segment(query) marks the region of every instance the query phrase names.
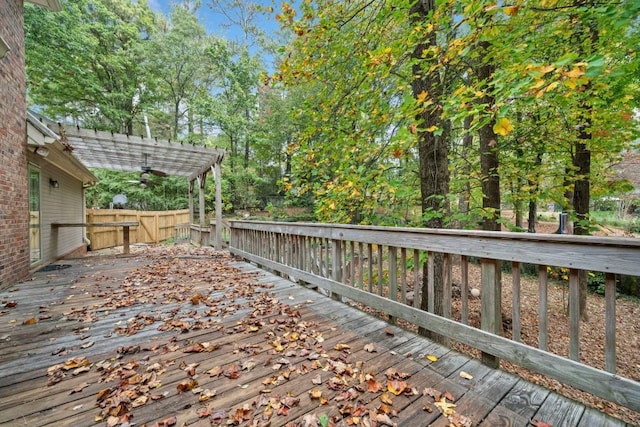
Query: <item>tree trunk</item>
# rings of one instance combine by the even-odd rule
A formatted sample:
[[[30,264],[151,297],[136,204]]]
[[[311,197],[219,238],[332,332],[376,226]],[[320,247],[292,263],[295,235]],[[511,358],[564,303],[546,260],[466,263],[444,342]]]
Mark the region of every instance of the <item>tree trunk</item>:
[[[469,162],[465,162],[460,173],[465,177],[464,189],[458,199],[458,209],[461,214],[468,214],[470,210],[470,205],[471,183],[469,178],[471,175],[471,165]],[[463,123],[464,135],[462,142],[463,157],[470,152],[473,142],[473,135],[470,131],[471,124],[473,117],[471,116],[466,116]],[[461,222],[458,227],[463,229],[465,224]]]
[[[575,218],[573,233],[577,235],[589,235],[590,174],[591,166],[591,152],[588,147],[589,142],[592,138],[591,130],[592,120],[592,106],[586,96],[581,103],[580,108],[582,113],[580,123],[577,124],[579,131],[574,147],[575,151],[573,159],[573,166],[577,175],[573,186],[573,206]],[[592,17],[588,22],[578,25],[576,29],[575,38],[578,44],[581,57],[586,58],[596,50],[599,37],[598,23]],[[579,278],[580,293],[579,298],[579,311],[582,319],[587,320],[586,306],[587,294],[587,271],[580,271]],[[577,0],[575,6],[583,6],[596,7],[591,0]],[[583,92],[588,95],[591,91],[592,85],[589,81],[584,87]]]
[[[412,89],[414,97],[418,98],[420,94],[426,93],[428,97],[433,103],[419,112],[416,119],[420,126],[418,133],[418,143],[420,176],[421,204],[423,215],[423,226],[433,228],[443,228],[448,209],[447,197],[449,186],[448,157],[448,126],[441,118],[441,100],[442,88],[439,74],[434,72],[425,72],[426,67],[420,63],[423,59],[422,52],[436,44],[436,35],[433,31],[424,41],[416,45],[412,57],[417,61],[413,67],[414,80],[412,82]],[[421,308],[427,311],[429,298],[433,298],[435,314],[441,315],[445,312],[444,301],[445,278],[451,276],[444,271],[448,264],[444,260],[443,254],[431,253],[434,263],[434,295],[428,295],[428,272],[427,264],[424,265]],[[414,22],[419,24],[429,17],[435,8],[435,0],[424,0],[414,4],[411,9],[411,15]],[[419,333],[442,343],[444,338],[421,327]],[[443,131],[439,136],[425,130],[433,125]]]
[[[539,184],[538,180],[533,178],[529,178],[528,183],[531,189],[529,195],[528,223],[528,233],[536,233],[537,209],[537,196]],[[543,152],[538,151],[535,164],[538,168],[542,163]]]
[[[482,228],[485,230],[500,231],[501,227],[499,222],[500,216],[501,201],[500,194],[500,183],[498,171],[499,161],[498,155],[497,136],[493,129],[495,122],[493,119],[488,123],[479,129],[479,133],[480,155],[483,202],[484,217]],[[477,74],[479,81],[487,83],[491,80],[495,71],[495,66],[489,61],[485,60],[483,64],[479,66]],[[487,109],[491,109],[495,103],[494,97],[488,94],[488,90],[481,102],[485,105]],[[480,42],[479,47],[484,51],[486,57],[489,47],[489,42]]]

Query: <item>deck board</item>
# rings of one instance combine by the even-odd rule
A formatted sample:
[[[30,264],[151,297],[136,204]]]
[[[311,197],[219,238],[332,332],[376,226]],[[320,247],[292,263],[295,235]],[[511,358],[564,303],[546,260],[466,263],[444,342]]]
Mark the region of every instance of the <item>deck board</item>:
[[[62,262],[71,268],[34,274],[31,279],[0,294],[3,305],[13,300],[18,306],[4,310],[0,319],[0,426],[83,426],[106,425],[105,419],[96,423],[98,392],[128,380],[116,377],[107,382],[96,364],[105,361],[122,366],[135,361],[137,373],[160,367],[165,370],[157,374],[161,385],[154,391],[165,396],[130,410],[136,425],[154,426],[175,415],[178,425],[193,426],[226,425],[230,415],[243,408],[250,408],[252,416],[238,425],[303,426],[313,416],[325,415],[339,421],[334,425],[348,425],[344,404],[361,404],[373,413],[381,409],[380,391],[368,393],[363,382],[366,373],[386,386],[385,371],[404,373],[408,385],[416,391],[391,397],[396,414],[390,418],[400,426],[447,426],[449,422],[433,404],[433,398],[423,395],[424,389],[435,389],[454,398],[456,412],[471,419],[475,426],[522,426],[535,418],[555,425],[625,425],[597,410],[588,408],[504,372],[488,368],[481,363],[319,293],[213,250],[163,251],[156,249],[126,257],[92,257]],[[47,368],[81,355],[92,363],[89,372],[66,376],[61,382],[48,386]],[[180,384],[191,377],[183,368],[194,365],[199,389],[215,390],[215,396],[202,403],[192,391],[178,392]],[[301,399],[283,415],[264,416],[270,398],[274,403],[289,395]],[[339,362],[354,375],[344,377],[348,385],[335,390],[326,387]],[[220,310],[217,316],[203,316],[205,305],[188,302],[198,292]],[[165,283],[145,283],[137,273],[146,269],[150,272],[166,270]],[[176,319],[203,327],[161,330],[157,327]],[[202,342],[213,345],[214,351],[194,353],[182,351]],[[134,325],[143,318],[155,320],[140,329],[121,329],[127,325]],[[310,390],[321,390],[328,404],[324,405],[310,396]],[[357,399],[339,400],[350,387],[358,390]],[[258,312],[252,303],[261,296],[271,296]],[[174,263],[186,262],[193,271],[172,270]],[[223,375],[235,365],[240,368],[236,380]],[[313,356],[303,349],[299,334],[308,334],[306,348],[317,353]],[[225,417],[201,417],[199,411],[206,410]],[[34,325],[23,325],[24,320],[43,317]],[[108,305],[113,301],[132,301],[119,307]],[[171,296],[173,283],[184,295]],[[207,372],[218,367],[224,373],[212,376]],[[276,336],[285,350],[274,349]],[[243,294],[243,284],[249,283],[252,291]],[[256,330],[247,329],[249,320],[256,322]],[[460,376],[462,370],[474,377],[468,380]],[[199,272],[197,265],[213,266]],[[319,375],[322,384],[311,381]],[[426,356],[435,356],[438,361],[432,362]]]

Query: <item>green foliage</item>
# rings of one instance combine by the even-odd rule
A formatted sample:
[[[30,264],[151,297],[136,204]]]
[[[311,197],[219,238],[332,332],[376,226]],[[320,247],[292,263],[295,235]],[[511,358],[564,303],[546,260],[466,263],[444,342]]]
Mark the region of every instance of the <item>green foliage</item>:
[[[86,203],[89,208],[111,208],[114,196],[119,194],[127,196],[127,209],[150,210],[172,210],[188,208],[188,189],[186,179],[182,177],[152,177],[147,186],[143,188],[138,182],[140,173],[128,173],[111,171],[100,169],[94,169],[93,172],[101,181],[95,186],[86,190]]]
[[[26,63],[29,103],[44,106],[44,112],[53,117],[70,117],[80,120],[85,127],[132,133],[135,120],[140,111],[152,100],[147,86],[149,70],[144,67],[144,43],[156,30],[155,15],[145,2],[134,2],[127,0],[80,0],[62,2],[62,12],[49,14],[45,9],[26,5],[25,10]]]

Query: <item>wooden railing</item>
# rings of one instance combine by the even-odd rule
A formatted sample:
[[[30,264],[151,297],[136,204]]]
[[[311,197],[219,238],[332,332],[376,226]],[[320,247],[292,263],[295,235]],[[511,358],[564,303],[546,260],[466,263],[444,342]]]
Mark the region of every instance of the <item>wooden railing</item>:
[[[320,288],[336,296],[354,301],[386,314],[390,320],[403,319],[419,327],[480,350],[486,363],[495,367],[499,359],[509,361],[634,410],[640,412],[640,385],[637,378],[628,378],[617,374],[616,337],[633,331],[616,331],[616,275],[640,276],[640,241],[633,239],[537,234],[313,224],[240,221],[230,221],[231,232],[229,249],[231,253],[300,282]],[[579,275],[581,271],[605,273],[604,313],[605,335],[601,366],[580,358]],[[555,354],[549,350],[549,310],[547,293],[550,286],[549,268],[565,269],[568,277],[568,313],[560,317],[567,323],[569,342],[568,354]],[[523,266],[532,264],[537,267],[537,343],[524,343],[521,334],[521,287]],[[511,267],[510,284],[512,297],[511,332],[505,334],[503,323],[501,266],[505,263]],[[442,254],[445,267],[443,316],[434,315],[434,259]],[[479,328],[470,324],[469,292],[470,287],[481,288]],[[459,310],[452,317],[452,266],[460,282]],[[426,311],[421,309],[419,290],[425,273],[427,277]],[[470,283],[470,268],[479,270],[480,282]],[[413,298],[409,289],[416,283]],[[638,341],[639,336],[624,337]]]

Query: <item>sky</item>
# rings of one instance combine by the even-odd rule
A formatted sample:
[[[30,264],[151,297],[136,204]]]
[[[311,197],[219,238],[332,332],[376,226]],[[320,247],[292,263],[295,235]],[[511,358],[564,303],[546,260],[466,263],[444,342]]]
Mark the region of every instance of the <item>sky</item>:
[[[210,35],[215,35],[230,40],[240,39],[241,33],[238,28],[227,28],[223,25],[228,22],[225,16],[213,12],[210,1],[206,0],[202,0],[202,5],[198,11],[197,15],[201,24]],[[148,3],[153,11],[160,12],[165,16],[169,15],[172,5],[176,2],[173,0],[148,0]],[[268,15],[260,15],[261,21],[257,23],[266,33],[274,33],[278,28],[278,24],[275,20],[275,13]],[[273,0],[246,0],[247,2],[251,1],[265,7],[273,6]]]

